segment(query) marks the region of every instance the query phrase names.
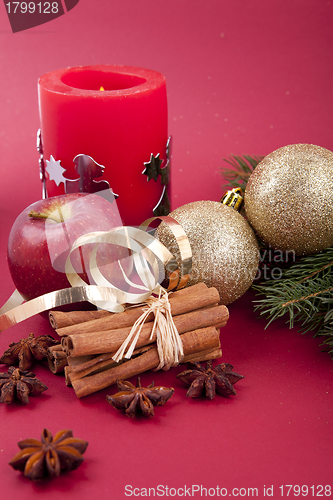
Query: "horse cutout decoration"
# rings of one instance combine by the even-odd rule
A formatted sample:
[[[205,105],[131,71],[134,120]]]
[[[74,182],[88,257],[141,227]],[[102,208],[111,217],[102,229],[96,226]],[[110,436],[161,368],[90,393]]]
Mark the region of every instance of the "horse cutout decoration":
[[[103,190],[110,189],[109,181],[104,180],[96,181],[95,179],[100,177],[103,175],[105,167],[99,164],[90,156],[83,154],[79,154],[74,159],[75,169],[79,176],[79,178],[73,180],[65,178],[65,190],[66,194],[69,193],[82,192],[95,193]]]

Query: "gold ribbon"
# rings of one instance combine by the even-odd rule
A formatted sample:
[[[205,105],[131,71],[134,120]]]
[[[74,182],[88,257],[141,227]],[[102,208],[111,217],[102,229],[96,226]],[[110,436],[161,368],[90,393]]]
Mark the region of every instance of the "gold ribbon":
[[[149,219],[138,228],[129,226],[119,227],[110,231],[89,233],[79,238],[74,242],[65,265],[66,275],[71,287],[49,293],[23,303],[24,299],[16,290],[0,310],[0,332],[39,313],[65,305],[88,301],[100,308],[115,312],[123,312],[125,304],[138,304],[144,302],[154,293],[159,293],[161,286],[161,266],[165,275],[165,287],[167,291],[181,288],[185,286],[190,276],[192,261],[192,255],[190,245],[185,233],[179,223],[169,216]],[[126,284],[139,291],[139,293],[128,292],[117,287],[105,278],[97,264],[97,252],[99,243],[106,243],[120,246],[130,250],[133,258],[133,264],[136,274],[140,279],[140,283],[135,283],[128,278],[119,263]],[[166,247],[150,234],[146,230],[152,222],[158,219],[164,221],[170,228],[178,243],[182,262],[181,270],[179,270],[176,260]],[[92,285],[86,284],[73,268],[70,257],[74,250],[86,244],[94,244],[89,263],[89,270],[96,284]]]

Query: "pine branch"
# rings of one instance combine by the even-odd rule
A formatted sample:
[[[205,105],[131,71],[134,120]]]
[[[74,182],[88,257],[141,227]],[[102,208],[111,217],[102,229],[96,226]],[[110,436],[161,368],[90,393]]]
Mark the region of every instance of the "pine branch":
[[[250,155],[239,156],[233,155],[228,158],[223,160],[233,167],[227,170],[221,169],[221,173],[228,182],[226,186],[239,187],[244,191],[249,178],[254,169],[257,165],[263,158],[263,156],[248,156]]]
[[[315,279],[317,275],[319,277],[327,270],[333,269],[333,248],[329,248],[324,251],[315,255],[308,256],[304,257],[297,262],[289,268],[286,272],[286,276],[291,278],[302,279],[303,281]]]
[[[324,340],[324,345],[329,348],[329,352],[333,357],[333,248],[329,248],[320,254],[304,257],[287,269],[283,271],[281,279],[268,281],[252,287],[260,293],[266,295],[264,299],[255,301],[255,310],[261,310],[261,315],[268,317],[268,325],[277,318],[287,315],[290,329],[296,323],[300,323],[302,333],[313,331],[315,336],[319,335],[328,337]]]
[[[326,306],[328,310],[325,316],[324,321],[324,326],[319,335],[326,337],[323,343],[324,346],[327,347],[328,352],[333,359],[333,306],[332,308],[333,302],[333,298],[331,297],[329,298],[323,299],[323,302]]]

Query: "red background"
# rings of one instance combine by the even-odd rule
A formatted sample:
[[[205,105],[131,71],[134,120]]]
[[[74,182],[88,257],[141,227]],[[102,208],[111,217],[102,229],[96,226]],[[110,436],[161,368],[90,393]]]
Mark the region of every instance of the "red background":
[[[12,34],[4,6],[0,12],[0,170],[0,228],[1,304],[5,302],[14,289],[6,264],[6,244],[10,228],[20,211],[41,196],[35,140],[38,127],[37,78],[46,72],[71,65],[124,64],[154,69],[166,75],[169,107],[169,132],[173,135],[172,208],[200,199],[219,200],[223,192],[221,171],[226,165],[223,159],[232,154],[264,155],[284,145],[301,142],[313,143],[332,150],[333,31],[332,26],[333,2],[324,0],[139,0],[81,0],[73,10],[51,22],[24,32]],[[177,488],[201,485],[207,488],[257,488],[261,499],[265,487],[274,485],[274,497],[281,497],[279,486],[289,484],[307,485],[332,484],[332,362],[327,354],[321,353],[320,340],[287,328],[282,320],[265,329],[265,321],[253,312],[253,293],[249,292],[230,307],[230,322],[221,332],[223,361],[232,363],[245,378],[237,384],[238,395],[230,400],[217,397],[213,401],[185,399],[185,387],[174,377],[181,369],[142,375],[142,383],[156,383],[175,387],[175,394],[165,407],[157,408],[153,420],[129,420],[106,403],[105,396],[115,390],[111,388],[79,401],[60,376],[54,376],[41,365],[34,370],[49,388],[41,397],[33,398],[27,407],[1,405],[0,456],[1,495],[27,499],[40,497],[82,499],[125,499],[125,486],[153,488],[159,485]],[[44,426],[55,432],[63,428],[73,429],[74,435],[89,441],[84,463],[79,469],[56,480],[33,484],[6,465],[17,450],[16,442],[27,437],[39,437]],[[45,319],[38,316],[0,334],[0,350],[30,333],[52,333]]]

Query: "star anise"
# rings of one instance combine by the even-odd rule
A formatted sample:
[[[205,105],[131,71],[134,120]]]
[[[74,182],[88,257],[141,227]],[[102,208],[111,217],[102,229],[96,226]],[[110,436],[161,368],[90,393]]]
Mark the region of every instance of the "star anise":
[[[48,347],[59,344],[59,342],[48,335],[42,335],[35,337],[33,333],[30,333],[28,337],[20,340],[19,342],[14,342],[10,344],[8,349],[4,352],[0,359],[0,363],[10,365],[19,365],[20,370],[27,370],[31,368],[34,359],[41,360],[47,357],[47,351]]]
[[[48,389],[35,375],[34,373],[27,371],[23,371],[13,365],[8,369],[8,373],[0,373],[0,403],[11,404],[15,397],[23,404],[29,403],[29,395],[38,395]]]
[[[174,388],[167,388],[160,386],[154,386],[154,381],[146,388],[141,386],[140,379],[138,376],[136,387],[128,381],[123,381],[117,380],[118,392],[113,395],[108,395],[106,398],[109,403],[115,408],[119,410],[125,410],[125,414],[133,418],[139,409],[146,416],[154,416],[154,406],[162,406],[170,399],[174,392]]]
[[[207,362],[205,369],[200,363],[196,362],[190,363],[187,370],[177,375],[177,377],[190,387],[189,388],[186,395],[189,397],[199,397],[205,389],[206,398],[213,399],[216,393],[222,396],[236,395],[236,391],[233,386],[236,382],[245,377],[233,371],[233,366],[227,363],[223,363],[213,368],[211,360]]]
[[[61,471],[70,471],[79,467],[84,459],[82,456],[88,446],[88,442],[74,437],[72,430],[64,430],[60,431],[53,437],[49,430],[43,429],[41,437],[41,441],[34,439],[26,439],[17,443],[21,451],[17,453],[9,463],[14,469],[24,472],[24,475],[32,480],[37,480],[41,479],[45,476],[59,476]]]

